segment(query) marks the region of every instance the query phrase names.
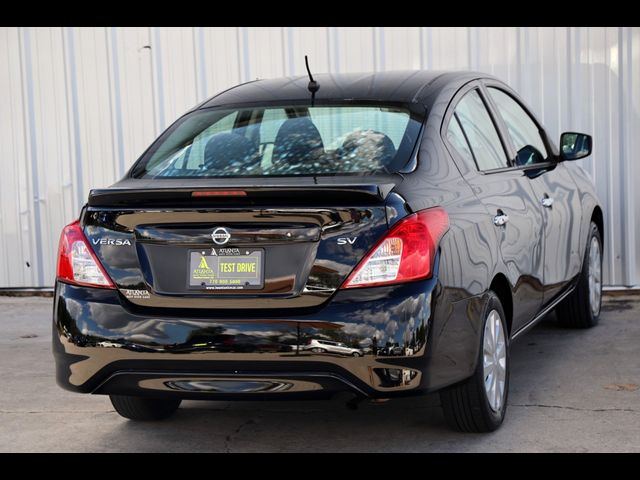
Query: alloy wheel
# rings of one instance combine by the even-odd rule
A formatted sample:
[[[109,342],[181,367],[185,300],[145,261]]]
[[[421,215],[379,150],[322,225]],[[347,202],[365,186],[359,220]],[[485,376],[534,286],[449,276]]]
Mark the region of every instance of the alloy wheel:
[[[591,311],[595,318],[600,312],[602,285],[601,278],[601,253],[599,240],[593,235],[590,245],[588,271],[589,299]]]
[[[507,355],[505,335],[501,319],[499,313],[494,309],[489,314],[485,324],[483,340],[483,371],[485,392],[489,404],[492,410],[496,412],[500,411],[503,405],[505,392]]]

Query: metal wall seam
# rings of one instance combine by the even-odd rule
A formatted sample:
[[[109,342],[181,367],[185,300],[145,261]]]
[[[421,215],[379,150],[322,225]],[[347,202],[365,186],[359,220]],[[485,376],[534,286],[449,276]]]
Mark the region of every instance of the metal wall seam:
[[[419,32],[419,57],[420,67],[421,69],[425,69],[425,46],[426,38],[425,31],[427,27],[420,27]]]
[[[280,52],[282,60],[282,76],[289,76],[288,70],[287,57],[287,52],[286,54],[287,46],[286,27],[280,27],[280,33],[279,31],[281,41],[280,42]]]
[[[286,43],[287,47],[287,61],[288,69],[287,76],[295,76],[296,72],[294,57],[293,51],[294,49],[294,41],[293,36],[295,27],[287,27]]]
[[[114,118],[116,142],[117,162],[116,178],[123,176],[125,172],[125,165],[123,135],[122,105],[120,87],[120,74],[118,50],[118,39],[116,27],[111,27],[107,34],[108,48],[110,51],[110,75],[109,82],[111,85],[110,91],[113,90],[113,98],[111,103],[112,113]]]
[[[329,50],[329,57],[330,61],[329,66],[331,73],[340,73],[340,56],[339,37],[337,27],[329,27],[328,34],[328,40],[327,47]]]
[[[38,152],[35,115],[34,94],[34,86],[32,62],[30,27],[22,28],[23,38],[24,71],[25,79],[27,114],[27,128],[25,128],[26,141],[28,142],[27,150],[29,154],[31,181],[31,196],[33,208],[33,225],[34,223],[36,253],[35,258],[31,260],[31,266],[36,272],[38,285],[44,285],[44,260],[42,244],[42,228],[40,206],[40,194],[38,164]]]
[[[74,191],[77,205],[82,205],[84,197],[83,166],[82,148],[80,138],[80,130],[78,110],[77,79],[73,31],[73,27],[67,27],[63,33],[63,45],[65,68],[65,79],[66,87],[67,107],[70,111],[68,114],[68,140],[72,154],[69,160],[74,162],[71,166],[71,172],[75,172],[75,187]]]
[[[198,75],[197,75],[199,87],[198,96],[198,102],[202,101],[206,98],[208,91],[206,74],[207,62],[205,52],[205,48],[204,27],[197,27],[197,43],[193,42],[197,45],[198,56],[195,63],[198,65]]]
[[[241,74],[242,82],[247,82],[251,80],[251,75],[250,54],[248,42],[248,27],[240,27],[239,30],[238,43],[241,48],[241,55],[242,59],[241,66]]]
[[[154,104],[156,107],[156,136],[160,134],[166,127],[165,118],[164,85],[163,80],[162,53],[159,27],[150,27],[150,32],[149,36],[151,45],[152,55],[153,87]]]
[[[371,30],[371,39],[373,50],[373,70],[377,72],[381,70],[379,63],[380,62],[379,53],[380,46],[377,31],[379,27],[373,27]]]
[[[386,51],[385,36],[385,27],[377,27],[378,56],[379,60],[378,67],[383,72],[386,68],[386,54],[385,49]]]
[[[7,59],[6,68],[1,70],[7,74],[8,95],[2,98],[8,104],[8,108],[1,113],[6,115],[7,111],[13,120],[12,124],[3,127],[2,133],[11,137],[10,141],[2,144],[0,148],[6,148],[10,146],[10,155],[3,156],[1,161],[11,162],[11,177],[5,169],[0,177],[0,213],[5,234],[8,230],[14,233],[8,237],[2,237],[5,264],[4,277],[0,277],[0,286],[15,283],[22,285],[34,280],[26,278],[31,274],[32,270],[25,271],[25,258],[29,258],[28,252],[32,252],[32,242],[31,235],[26,235],[22,224],[27,222],[27,229],[30,233],[28,213],[30,203],[28,194],[24,196],[23,185],[29,190],[25,169],[20,167],[26,164],[27,148],[25,133],[26,122],[25,115],[24,72],[21,46],[22,42],[20,29],[7,30],[5,48],[13,47],[12,51],[6,51],[5,58]],[[11,191],[15,198],[13,202],[6,195],[6,191]],[[12,182],[11,188],[4,187],[4,182]],[[20,110],[20,118],[13,117]],[[23,268],[18,269],[18,265]]]
[[[635,234],[634,222],[636,218],[633,206],[633,200],[627,203],[626,199],[633,196],[636,191],[633,184],[633,159],[631,154],[630,141],[634,138],[631,133],[632,122],[625,120],[629,118],[633,118],[632,103],[626,100],[621,92],[632,91],[632,42],[631,27],[619,27],[618,44],[618,57],[620,85],[619,89],[620,93],[619,102],[619,135],[618,140],[621,150],[621,157],[620,161],[622,185],[621,194],[621,217],[630,221],[623,222],[622,249],[626,254],[626,260],[623,264],[624,271],[623,284],[628,286],[640,283],[636,269],[637,261],[637,240]]]

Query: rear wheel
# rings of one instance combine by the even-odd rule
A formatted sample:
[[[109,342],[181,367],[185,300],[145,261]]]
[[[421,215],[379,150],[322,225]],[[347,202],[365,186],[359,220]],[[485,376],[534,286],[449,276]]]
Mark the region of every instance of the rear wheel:
[[[111,402],[118,414],[128,419],[145,421],[165,419],[174,414],[180,405],[182,399],[163,399],[117,395],[110,395]]]
[[[502,424],[506,410],[509,380],[509,342],[504,313],[501,303],[495,293],[490,291],[488,301],[483,312],[482,340],[476,369],[472,377],[460,383],[441,391],[440,396],[446,422],[451,428],[464,432],[487,432],[494,431]]]
[[[602,289],[602,246],[601,235],[596,224],[591,222],[582,270],[575,289],[565,300],[558,305],[556,313],[559,323],[563,326],[573,328],[589,328],[595,326],[598,322],[601,307]]]

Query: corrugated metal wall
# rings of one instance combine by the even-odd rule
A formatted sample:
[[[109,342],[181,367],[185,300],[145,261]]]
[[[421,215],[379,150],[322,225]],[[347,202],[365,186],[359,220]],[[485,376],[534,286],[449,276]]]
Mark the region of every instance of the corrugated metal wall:
[[[62,226],[76,218],[90,188],[109,185],[120,177],[157,134],[192,105],[232,85],[252,79],[304,73],[303,54],[310,55],[312,70],[336,72],[399,69],[472,69],[492,73],[514,86],[534,108],[555,138],[564,130],[584,131],[595,135],[595,155],[580,162],[594,179],[605,208],[606,230],[605,284],[630,286],[640,284],[640,221],[635,217],[640,208],[640,59],[640,28],[385,28],[294,27],[162,28],[4,28],[0,28],[0,287],[49,286],[53,283],[58,236]]]

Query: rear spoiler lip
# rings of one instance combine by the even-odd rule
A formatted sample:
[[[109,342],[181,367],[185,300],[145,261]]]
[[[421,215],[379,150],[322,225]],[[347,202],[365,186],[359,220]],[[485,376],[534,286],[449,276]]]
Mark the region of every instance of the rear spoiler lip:
[[[355,201],[384,201],[397,184],[386,183],[354,184],[336,184],[295,186],[291,185],[271,185],[258,187],[254,186],[245,187],[238,185],[207,187],[142,188],[130,188],[114,187],[103,189],[92,189],[89,194],[88,207],[128,207],[142,205],[151,207],[167,205],[174,201],[177,206],[187,207],[191,205],[201,207],[210,204],[218,207],[225,204],[232,205],[241,198],[243,202],[249,202],[267,199],[271,197],[292,199],[299,196],[311,200],[349,199]],[[192,197],[192,192],[203,191],[222,191],[235,190],[245,191],[248,195],[241,197]]]

